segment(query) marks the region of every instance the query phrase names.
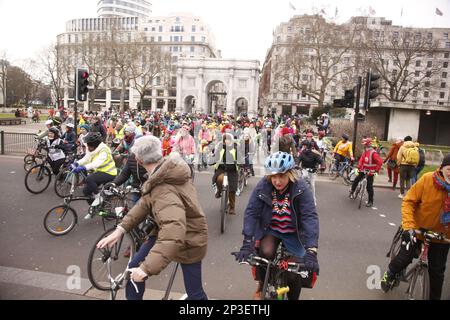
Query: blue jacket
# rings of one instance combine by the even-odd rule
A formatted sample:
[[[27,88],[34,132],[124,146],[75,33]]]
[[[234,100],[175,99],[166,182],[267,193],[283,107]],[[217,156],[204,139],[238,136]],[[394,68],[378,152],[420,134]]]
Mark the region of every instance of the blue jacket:
[[[301,179],[294,184],[291,184],[291,202],[294,214],[293,221],[297,229],[297,234],[302,245],[306,248],[318,248],[319,228],[319,221],[312,193],[304,181]],[[256,240],[260,240],[264,237],[264,232],[269,229],[272,218],[272,199],[273,185],[264,178],[258,184],[251,195],[249,203],[245,212],[243,236],[247,237],[251,237]]]

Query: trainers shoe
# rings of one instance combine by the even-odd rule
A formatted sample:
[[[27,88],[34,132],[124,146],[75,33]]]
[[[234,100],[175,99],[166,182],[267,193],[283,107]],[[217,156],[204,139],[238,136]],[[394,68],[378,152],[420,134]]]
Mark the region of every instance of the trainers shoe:
[[[404,195],[400,194],[399,193],[398,198],[403,199],[404,197]]]
[[[221,192],[217,191],[215,194],[215,198],[218,199],[222,198],[221,197]]]
[[[349,198],[353,200],[355,199],[354,192],[350,190],[349,193]]]
[[[373,207],[373,202],[367,202],[366,205],[366,207],[370,208]]]
[[[395,285],[396,280],[394,275],[391,274],[391,272],[387,271],[384,274],[382,279],[381,280],[381,286],[382,290],[386,293],[391,290],[392,290]]]
[[[89,212],[84,218],[84,220],[89,220],[93,219],[93,214],[92,216]]]

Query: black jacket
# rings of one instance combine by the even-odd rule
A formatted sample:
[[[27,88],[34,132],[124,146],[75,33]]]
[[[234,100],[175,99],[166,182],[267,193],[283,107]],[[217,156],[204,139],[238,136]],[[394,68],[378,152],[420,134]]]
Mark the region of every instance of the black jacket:
[[[311,150],[303,150],[300,155],[299,159],[299,163],[303,169],[315,169],[319,166],[318,165],[322,164],[323,160],[321,156],[315,153]]]
[[[124,184],[132,175],[133,179],[132,187],[136,188],[140,188],[143,183],[147,180],[147,171],[141,166],[137,162],[133,153],[128,156],[128,160],[125,166],[119,175],[114,179],[113,183],[114,183],[118,186]]]

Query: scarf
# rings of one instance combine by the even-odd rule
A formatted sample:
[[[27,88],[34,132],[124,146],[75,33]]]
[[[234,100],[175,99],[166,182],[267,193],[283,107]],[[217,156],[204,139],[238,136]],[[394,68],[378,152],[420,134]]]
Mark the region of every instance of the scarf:
[[[441,217],[441,223],[445,225],[450,224],[450,184],[448,183],[440,176],[439,171],[436,171],[433,176],[433,180],[435,185],[438,189],[443,190],[447,192],[447,194],[446,198],[444,202],[444,211]]]

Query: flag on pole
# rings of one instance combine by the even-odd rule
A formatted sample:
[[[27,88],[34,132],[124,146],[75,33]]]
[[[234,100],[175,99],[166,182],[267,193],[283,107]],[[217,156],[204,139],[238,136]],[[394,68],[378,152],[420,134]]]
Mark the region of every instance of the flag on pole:
[[[437,8],[436,9],[435,13],[440,16],[443,16],[443,12],[441,11]]]
[[[339,16],[338,15],[338,9],[336,6],[335,13],[335,17]]]
[[[290,2],[289,1],[289,5],[292,10],[296,11],[296,9],[294,5]]]
[[[401,18],[403,16],[403,12],[404,8],[402,6],[401,13]]]
[[[376,11],[370,6],[369,7],[369,11],[370,15],[376,15]]]

